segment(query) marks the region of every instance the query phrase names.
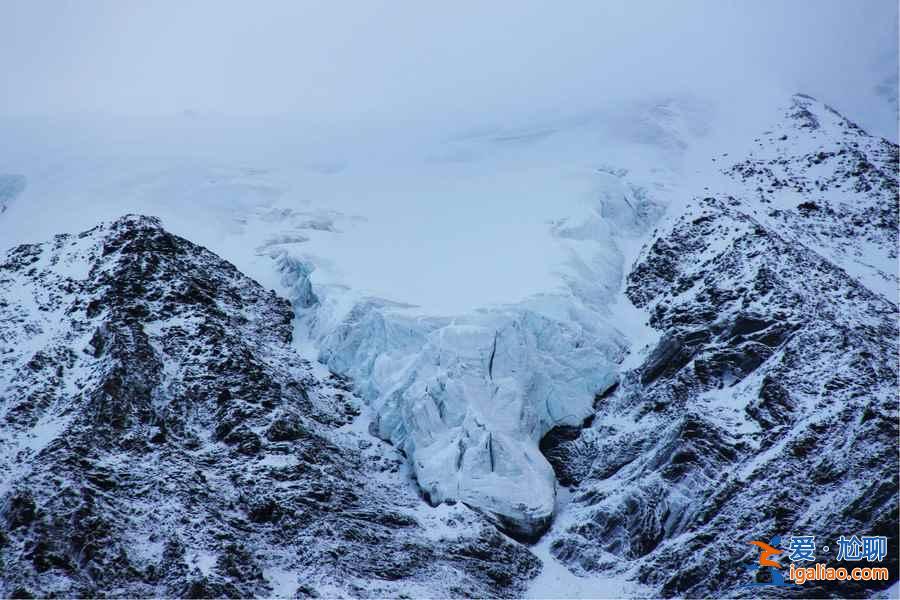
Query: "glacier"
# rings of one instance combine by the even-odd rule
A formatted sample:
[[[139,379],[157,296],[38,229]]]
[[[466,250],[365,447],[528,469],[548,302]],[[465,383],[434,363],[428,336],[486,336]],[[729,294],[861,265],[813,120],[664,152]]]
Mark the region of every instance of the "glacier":
[[[91,131],[93,145],[49,151],[42,146],[40,127],[29,135],[17,131],[14,150],[6,150],[5,163],[28,176],[29,186],[0,225],[0,238],[12,246],[25,230],[33,237],[110,220],[127,211],[158,215],[174,233],[182,233],[234,263],[239,269],[293,301],[296,312],[294,343],[306,356],[351,379],[376,416],[371,430],[405,452],[423,496],[433,504],[460,502],[482,512],[519,539],[536,539],[552,522],[557,484],[552,469],[537,447],[542,436],[557,425],[578,425],[592,413],[595,396],[615,384],[617,366],[627,355],[633,315],[616,312],[624,277],[645,236],[682,194],[687,151],[705,134],[712,116],[710,107],[696,100],[677,98],[648,102],[605,113],[549,118],[526,126],[498,125],[464,135],[384,141],[327,145],[292,143],[289,157],[282,152],[290,132],[270,139],[237,126],[232,140],[214,122],[140,123],[132,129]],[[185,144],[176,151],[171,143],[182,132]]]
[[[315,303],[298,313],[297,335],[318,350],[317,358],[330,368],[351,378],[378,415],[372,430],[408,455],[422,493],[431,504],[461,501],[493,518],[507,533],[524,540],[536,540],[552,522],[557,486],[554,472],[538,448],[541,438],[556,425],[578,425],[593,412],[594,397],[615,386],[617,367],[628,350],[628,339],[617,326],[613,306],[631,257],[649,228],[661,218],[669,195],[676,193],[666,171],[633,178],[626,168],[600,164],[585,175],[587,191],[569,215],[549,222],[547,228],[562,257],[554,272],[560,281],[557,288],[522,300],[454,316],[422,315],[418,307],[351,293],[343,286],[317,286]],[[273,252],[291,297],[308,300],[316,265],[290,258],[283,247]],[[675,145],[683,140],[663,138]]]

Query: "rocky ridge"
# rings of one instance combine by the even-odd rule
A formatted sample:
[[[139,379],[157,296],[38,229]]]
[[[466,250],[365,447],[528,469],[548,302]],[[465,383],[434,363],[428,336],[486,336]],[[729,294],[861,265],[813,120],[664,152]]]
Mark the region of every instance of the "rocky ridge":
[[[554,555],[580,573],[612,573],[632,578],[663,596],[741,595],[756,556],[749,540],[814,534],[820,542],[819,561],[835,564],[835,544],[828,554],[820,549],[843,534],[887,535],[891,582],[805,585],[800,596],[866,596],[898,579],[898,478],[896,456],[898,405],[896,270],[879,268],[897,259],[897,146],[871,137],[830,108],[806,96],[796,96],[779,125],[757,141],[771,158],[750,158],[724,170],[733,179],[724,193],[699,198],[654,235],[627,277],[627,296],[644,312],[660,338],[623,374],[616,389],[596,399],[595,412],[583,429],[556,429],[541,444],[562,483],[573,487],[573,497],[551,546]]]
[[[399,453],[367,433],[360,403],[347,381],[301,359],[291,347],[293,308],[209,251],[165,231],[154,217],[128,216],[77,235],[60,235],[48,243],[19,246],[8,252],[0,267],[0,515],[0,593],[4,596],[85,597],[419,596],[515,596],[539,569],[538,560],[461,503],[433,511],[419,499]]]

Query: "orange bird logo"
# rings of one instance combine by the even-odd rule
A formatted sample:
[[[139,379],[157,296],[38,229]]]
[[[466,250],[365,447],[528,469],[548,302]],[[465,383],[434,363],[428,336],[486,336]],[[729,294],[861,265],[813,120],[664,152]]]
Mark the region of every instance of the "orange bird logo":
[[[780,564],[770,559],[773,555],[781,554],[783,551],[772,546],[764,542],[758,541],[752,541],[749,543],[760,548],[761,552],[758,560],[760,566],[767,566],[777,568],[782,568]]]

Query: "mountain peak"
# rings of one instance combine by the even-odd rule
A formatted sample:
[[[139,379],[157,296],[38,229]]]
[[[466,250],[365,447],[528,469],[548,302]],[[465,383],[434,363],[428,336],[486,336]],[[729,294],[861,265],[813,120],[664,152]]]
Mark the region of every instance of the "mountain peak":
[[[155,217],[129,215],[86,231],[12,249],[0,267],[0,384],[4,401],[0,406],[0,492],[6,497],[0,513],[5,526],[0,534],[0,596],[163,597],[360,596],[356,581],[368,581],[366,592],[376,595],[506,596],[519,594],[540,564],[527,550],[502,537],[487,520],[461,504],[435,515],[410,487],[400,455],[356,423],[363,408],[346,379],[314,368],[291,348],[293,307],[208,250],[167,232]],[[447,532],[452,539],[436,544],[426,527]]]
[[[850,134],[858,136],[868,136],[868,133],[831,106],[807,94],[797,93],[792,96],[790,107],[786,113],[787,117],[795,122],[797,127],[804,129],[816,130],[824,128],[831,128],[840,133]]]

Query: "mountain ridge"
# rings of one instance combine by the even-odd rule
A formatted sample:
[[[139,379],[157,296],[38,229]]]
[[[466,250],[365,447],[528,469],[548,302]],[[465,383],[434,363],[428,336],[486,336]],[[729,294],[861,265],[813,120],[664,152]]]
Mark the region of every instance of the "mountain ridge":
[[[643,352],[637,366],[623,372],[616,390],[598,399],[586,429],[556,431],[542,444],[560,480],[574,486],[571,507],[550,547],[554,555],[578,572],[626,574],[666,596],[747,595],[742,566],[754,563],[749,541],[793,534],[833,541],[840,535],[886,535],[890,581],[878,583],[810,583],[799,592],[804,596],[864,596],[893,584],[898,579],[898,486],[895,455],[897,434],[897,303],[860,278],[855,248],[877,247],[888,263],[897,253],[897,170],[846,169],[848,162],[861,162],[852,152],[817,148],[823,119],[815,116],[838,114],[804,95],[794,98],[784,124],[766,133],[759,145],[768,150],[793,135],[800,145],[812,142],[818,162],[808,160],[810,153],[781,153],[772,165],[795,174],[788,182],[806,195],[811,170],[830,160],[834,178],[798,204],[795,193],[760,186],[746,160],[722,172],[737,179],[721,195],[700,197],[655,232],[628,276],[627,295],[662,338]],[[873,139],[838,115],[837,142],[849,133],[883,153],[887,165],[896,165],[898,146]],[[842,233],[823,246],[820,229]],[[812,200],[821,204],[824,217],[809,214]],[[858,220],[859,213],[885,215],[874,222]],[[836,567],[834,552],[819,559]],[[773,183],[778,178],[770,170],[762,175]],[[854,190],[849,199],[842,185]]]
[[[205,249],[164,231],[156,218],[130,215],[76,235],[59,235],[50,243],[19,246],[9,252],[0,268],[0,358],[4,372],[1,455],[3,467],[0,550],[2,596],[166,596],[213,597],[429,594],[496,596],[515,594],[538,569],[537,559],[502,536],[480,516],[460,505],[428,513],[409,482],[401,456],[368,433],[358,417],[363,408],[345,379],[312,366],[290,347],[294,314],[289,302],[266,290]]]

